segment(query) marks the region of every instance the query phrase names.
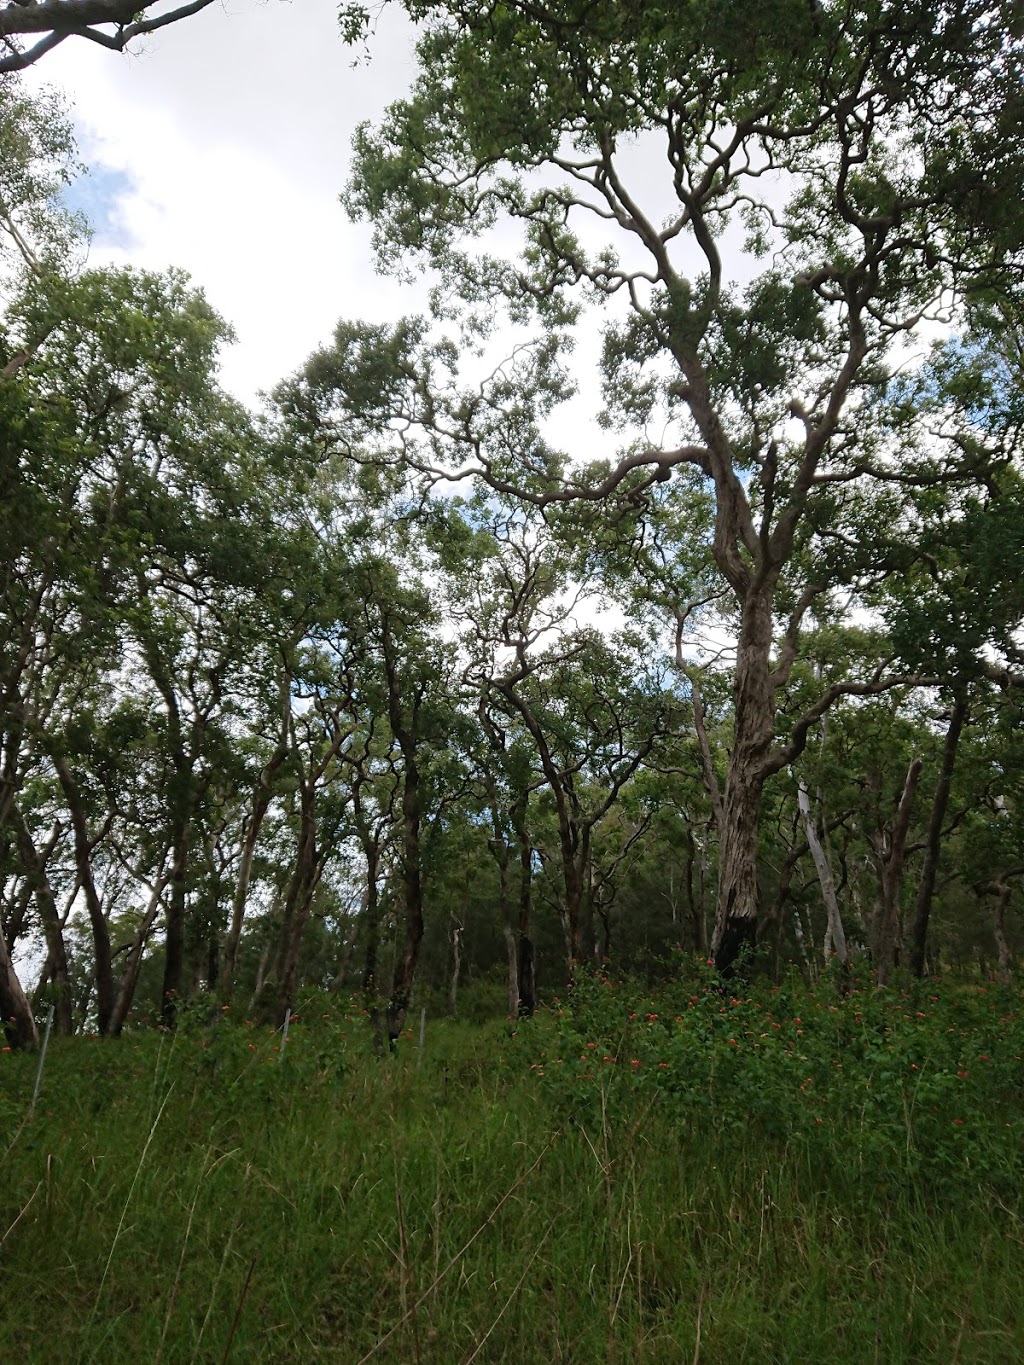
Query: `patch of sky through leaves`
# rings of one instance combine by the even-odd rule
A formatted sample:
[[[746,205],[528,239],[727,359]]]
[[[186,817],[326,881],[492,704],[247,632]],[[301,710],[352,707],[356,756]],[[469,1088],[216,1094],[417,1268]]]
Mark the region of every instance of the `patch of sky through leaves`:
[[[61,198],[64,206],[72,212],[82,214],[88,222],[91,232],[93,245],[97,247],[130,249],[134,244],[132,234],[126,223],[123,212],[123,201],[136,190],[133,178],[124,171],[96,162],[62,191]]]

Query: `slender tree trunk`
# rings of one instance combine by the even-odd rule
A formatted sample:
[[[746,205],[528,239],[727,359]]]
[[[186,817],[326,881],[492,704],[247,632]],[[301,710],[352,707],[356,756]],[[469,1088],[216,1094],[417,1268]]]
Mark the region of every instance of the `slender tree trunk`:
[[[691,826],[687,824],[686,830],[685,885],[695,952],[706,958],[708,952],[707,923],[703,895],[699,894],[694,875],[695,865],[698,861],[696,842]],[[676,917],[676,908],[673,901],[673,922]]]
[[[825,907],[828,927],[825,943],[824,959],[827,966],[831,957],[830,946],[844,970],[848,965],[848,955],[845,934],[840,914],[833,875],[824,849],[820,841],[812,814],[806,785],[801,781],[798,785],[798,804],[805,836],[817,873]]]
[[[150,896],[142,921],[138,927],[128,953],[107,1026],[106,1036],[119,1037],[133,1001],[147,941],[154,926],[168,878],[161,871],[151,889]]]
[[[275,749],[262,769],[247,821],[238,876],[232,902],[231,916],[224,944],[220,976],[222,1001],[229,1001],[234,991],[237,957],[259,835],[272,800],[272,779],[287,757],[291,701],[290,692],[290,676],[285,672],[281,680],[279,703],[281,711],[281,724]]]
[[[882,892],[877,925],[875,948],[875,982],[880,986],[886,985],[895,960],[900,924],[900,896],[906,844],[913,804],[922,765],[920,758],[915,758],[910,764],[894,822],[888,855],[884,861],[882,872]]]
[[[32,900],[33,891],[30,877],[26,877],[21,880],[16,899],[10,905],[9,913],[4,921],[8,950],[13,953],[16,944],[25,931],[28,915],[28,910]]]
[[[407,754],[402,744],[405,763],[402,806],[403,829],[402,879],[404,891],[405,931],[404,942],[396,959],[387,1016],[387,1025],[390,1047],[394,1050],[405,1023],[424,929],[422,873],[421,867],[419,773],[413,746],[409,742]]]
[[[509,881],[510,852],[508,844],[502,834],[496,804],[491,808],[494,837],[489,843],[497,865],[499,882],[498,896],[502,931],[506,949],[507,1017],[514,1020],[519,1014],[519,988],[517,942],[512,920],[512,911]]]
[[[914,976],[920,979],[925,974],[925,965],[928,927],[941,853],[942,833],[961,734],[968,718],[969,708],[966,696],[960,694],[954,701],[945,738],[939,774],[930,812],[921,877],[911,929],[911,935],[909,964]]]
[[[384,1053],[383,1028],[379,995],[378,970],[379,940],[379,848],[369,831],[365,831],[362,838],[363,847],[367,862],[367,877],[364,908],[364,968],[362,982],[364,1005],[371,1023],[375,1052],[379,1057]]]
[[[229,1002],[234,992],[238,950],[251,881],[256,848],[261,827],[270,802],[270,793],[259,791],[247,821],[237,880],[232,900],[231,915],[222,953],[220,972],[220,997],[223,1003]]]
[[[421,833],[421,810],[420,773],[417,758],[417,733],[422,692],[414,688],[409,701],[409,721],[407,725],[403,711],[404,689],[398,674],[390,631],[385,620],[382,632],[383,656],[388,685],[388,708],[391,731],[401,750],[404,769],[402,788],[402,826],[403,832],[401,864],[404,893],[405,939],[395,961],[390,998],[387,1013],[387,1027],[390,1049],[394,1051],[405,1023],[424,929]]]
[[[554,799],[559,830],[559,848],[565,897],[563,912],[569,980],[573,979],[581,947],[581,920],[584,896],[582,862],[579,856],[579,823],[570,807],[571,792],[567,788],[565,777],[556,764],[539,721],[531,708],[516,691],[513,683],[507,679],[497,687],[521,716],[534,741],[544,774]]]
[[[514,1019],[518,1016],[520,1003],[518,971],[518,958],[516,936],[511,924],[507,922],[503,923],[502,929],[506,952],[506,984],[507,1018]]]
[[[54,761],[72,823],[78,880],[85,897],[93,940],[98,1031],[102,1036],[107,1033],[110,1016],[114,1005],[114,986],[109,928],[96,887],[92,871],[92,857],[93,845],[89,837],[80,791],[65,757],[58,753]]]
[[[780,977],[783,958],[782,949],[786,916],[786,907],[789,901],[793,875],[800,856],[799,845],[790,849],[783,861],[772,905],[759,926],[759,936],[762,931],[762,925],[766,934],[769,926],[774,925],[775,930],[773,942],[773,980]]]
[[[296,981],[302,941],[309,918],[318,876],[316,837],[315,792],[311,784],[303,786],[301,794],[300,829],[295,865],[285,904],[279,941],[272,978],[277,984],[273,1004],[275,1019],[282,1017],[285,1010],[295,1008]]]
[[[463,931],[463,925],[453,919],[452,944],[452,968],[449,986],[449,999],[448,1004],[449,1016],[453,1019],[457,1019],[458,991],[462,963],[461,950],[461,942]]]
[[[583,877],[578,863],[574,837],[571,828],[567,826],[560,830],[560,849],[565,899],[564,908],[564,919],[569,978],[573,978],[580,959],[582,938],[581,928],[584,897]]]
[[[710,954],[724,979],[732,976],[738,956],[755,943],[759,902],[758,879],[758,846],[763,784],[774,736],[774,705],[770,674],[772,635],[771,598],[767,592],[750,592],[742,604],[734,687],[734,722],[720,832],[718,901]]]
[[[805,976],[811,985],[814,981],[814,967],[808,953],[800,908],[799,904],[794,904],[792,912],[792,919],[794,934]]]
[[[0,1015],[2,1019],[4,1032],[11,1047],[32,1050],[38,1046],[39,1040],[37,1028],[30,1004],[14,968],[3,931],[0,926]]]
[[[266,982],[266,973],[271,951],[269,940],[264,943],[258,960],[253,992],[248,1007],[250,1013],[255,1012],[260,1003]],[[276,910],[280,903],[280,891],[275,897],[272,915],[276,914]]]
[[[513,827],[517,840],[519,860],[519,890],[516,956],[516,971],[518,982],[518,1000],[515,1012],[522,1017],[532,1017],[536,1008],[536,980],[534,947],[531,935],[532,905],[533,850],[526,824],[526,801],[513,807]]]
[[[60,913],[46,870],[47,862],[61,830],[58,826],[44,851],[39,851],[17,804],[13,804],[11,810],[18,841],[20,855],[32,888],[47,947],[50,976],[56,987],[55,1020],[59,1036],[70,1036],[73,1031],[73,1006],[67,955]]]
[[[187,868],[190,821],[186,820],[175,832],[173,860],[169,879],[170,893],[166,908],[165,958],[161,1000],[161,1021],[165,1027],[174,1028],[179,1007],[184,974],[186,899],[185,877]]]
[[[611,957],[612,943],[611,917],[609,909],[602,901],[599,895],[591,898],[593,914],[600,926],[600,937],[595,933],[595,961],[597,966]]]
[[[698,673],[687,671],[690,682],[694,725],[701,755],[705,787],[709,798],[714,826],[719,831],[724,818],[723,800],[706,727],[706,716]],[[681,644],[677,640],[677,664],[682,668]]]

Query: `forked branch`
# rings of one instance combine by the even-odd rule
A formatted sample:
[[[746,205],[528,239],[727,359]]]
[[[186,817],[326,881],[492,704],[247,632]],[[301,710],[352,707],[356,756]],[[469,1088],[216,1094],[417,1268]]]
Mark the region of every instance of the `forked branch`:
[[[212,4],[214,0],[195,0],[153,13],[161,7],[153,4],[140,6],[137,0],[9,0],[0,11],[0,43],[7,50],[0,55],[0,74],[18,71],[28,67],[69,37],[82,37],[115,51],[122,51],[134,38],[150,33],[198,13]],[[40,35],[36,41],[25,49],[11,40],[30,35]]]

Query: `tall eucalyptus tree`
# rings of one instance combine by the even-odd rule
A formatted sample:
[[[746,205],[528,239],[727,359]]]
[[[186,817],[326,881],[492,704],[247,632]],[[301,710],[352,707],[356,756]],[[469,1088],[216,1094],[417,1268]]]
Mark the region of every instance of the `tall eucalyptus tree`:
[[[951,389],[942,422],[922,413],[891,380],[941,324],[971,331],[981,297],[1015,308],[1024,241],[1016,191],[1024,164],[1018,133],[1024,49],[1010,0],[848,4],[776,0],[752,9],[731,0],[635,5],[612,0],[405,0],[408,12],[423,22],[419,75],[410,97],[393,105],[377,129],[360,131],[349,208],[373,221],[381,266],[404,274],[421,262],[436,269],[438,318],[459,318],[467,341],[492,334],[498,315],[524,327],[515,357],[482,380],[462,374],[455,344],[410,324],[338,338],[348,366],[344,402],[364,436],[369,417],[387,429],[376,454],[419,471],[426,482],[474,476],[540,507],[577,500],[642,506],[650,490],[680,469],[697,470],[713,498],[712,559],[732,603],[736,639],[730,752],[722,801],[718,905],[711,951],[725,972],[754,935],[758,910],[757,841],[764,783],[797,758],[813,725],[839,696],[874,694],[914,676],[882,659],[857,679],[830,682],[780,734],[775,715],[814,610],[836,590],[863,601],[879,577],[914,562],[917,527],[907,511],[908,489],[976,482],[1000,455],[983,441],[961,441],[971,417]],[[605,336],[598,373],[607,421],[627,437],[618,459],[586,467],[587,446],[560,453],[544,419],[571,388],[564,359],[569,338],[593,303]]]

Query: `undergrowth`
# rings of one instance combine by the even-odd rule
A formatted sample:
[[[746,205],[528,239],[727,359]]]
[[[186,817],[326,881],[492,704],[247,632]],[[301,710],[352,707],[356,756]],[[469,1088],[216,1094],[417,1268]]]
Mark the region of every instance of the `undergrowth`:
[[[598,973],[530,1021],[467,1026],[428,1020],[424,1049],[406,1037],[396,1057],[375,1058],[368,1022],[354,1007],[312,996],[292,1024],[283,1056],[279,1034],[232,1017],[195,1013],[174,1034],[138,1030],[114,1044],[87,1039],[51,1042],[38,1107],[28,1119],[36,1059],[7,1053],[0,1060],[0,1360],[36,1362],[518,1362],[810,1361],[1014,1361],[1024,1357],[1020,1302],[1023,1030],[1015,991],[949,984],[876,992],[859,983],[721,993],[694,968],[655,995]]]

